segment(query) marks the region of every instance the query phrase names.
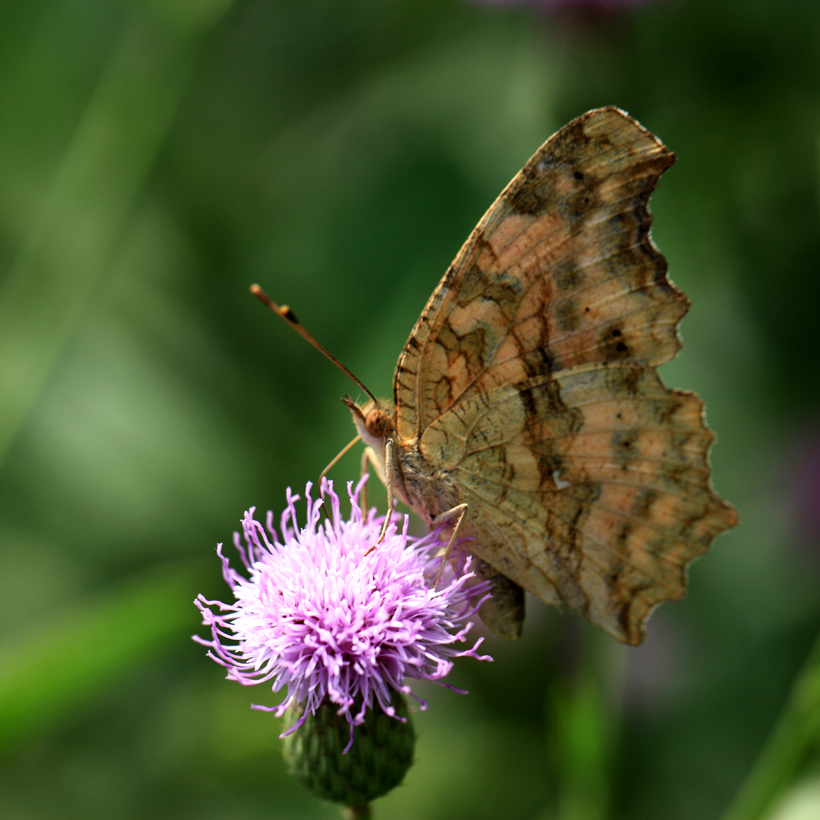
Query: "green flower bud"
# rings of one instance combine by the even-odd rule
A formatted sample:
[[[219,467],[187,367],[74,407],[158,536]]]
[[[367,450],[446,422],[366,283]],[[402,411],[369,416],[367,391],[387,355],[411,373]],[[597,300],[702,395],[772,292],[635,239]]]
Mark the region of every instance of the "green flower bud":
[[[413,761],[415,735],[405,699],[401,694],[393,693],[392,704],[398,717],[407,718],[406,723],[389,716],[379,708],[368,709],[363,724],[355,726],[353,743],[346,755],[341,753],[349,745],[351,726],[346,715],[338,715],[338,705],[325,700],[300,728],[284,739],[284,756],[290,773],[303,783],[314,795],[349,806],[365,805],[400,784]],[[301,717],[302,709],[295,705],[286,714],[286,725],[291,725]],[[350,713],[355,714],[358,707],[353,707]]]

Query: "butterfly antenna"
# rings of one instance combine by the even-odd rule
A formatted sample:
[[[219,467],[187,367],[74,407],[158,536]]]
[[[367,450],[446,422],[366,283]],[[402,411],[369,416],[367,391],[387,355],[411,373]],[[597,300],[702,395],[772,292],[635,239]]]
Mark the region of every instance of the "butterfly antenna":
[[[356,444],[361,440],[361,436],[357,435],[354,439],[347,444],[332,460],[325,468],[320,475],[320,480],[327,475],[327,474],[344,455]]]
[[[377,402],[374,396],[360,380],[346,367],[319,343],[298,320],[287,304],[281,306],[272,301],[258,285],[254,284],[250,287],[250,292],[264,304],[283,319],[300,335],[340,369],[360,387],[372,401]],[[354,442],[352,442],[337,458],[341,457]]]

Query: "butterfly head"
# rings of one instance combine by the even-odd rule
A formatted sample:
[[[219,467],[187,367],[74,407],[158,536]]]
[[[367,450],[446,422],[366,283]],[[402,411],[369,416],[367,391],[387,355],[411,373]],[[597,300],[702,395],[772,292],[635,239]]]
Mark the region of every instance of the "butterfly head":
[[[393,426],[388,407],[378,400],[370,399],[362,405],[357,404],[348,395],[342,399],[351,411],[354,423],[360,436],[364,442],[378,452],[383,450],[385,439],[392,434]]]

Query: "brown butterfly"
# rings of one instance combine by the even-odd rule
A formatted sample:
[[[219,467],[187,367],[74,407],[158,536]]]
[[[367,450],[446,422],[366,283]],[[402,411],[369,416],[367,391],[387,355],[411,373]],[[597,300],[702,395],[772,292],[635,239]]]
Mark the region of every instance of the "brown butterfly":
[[[706,551],[716,535],[738,523],[737,511],[711,491],[708,451],[715,435],[704,424],[702,403],[695,394],[667,389],[655,370],[679,351],[678,323],[689,307],[688,299],[666,278],[667,262],[651,241],[648,200],[661,175],[676,159],[657,138],[619,109],[611,107],[586,112],[549,138],[489,208],[440,282],[408,339],[395,371],[392,403],[371,399],[361,406],[346,397],[359,433],[388,489],[431,525],[458,518],[482,576],[493,581],[493,599],[481,609],[482,618],[499,634],[516,638],[523,623],[523,589],[552,605],[564,602],[620,641],[636,645],[643,640],[645,619],[658,603],[685,595],[687,564]],[[274,308],[296,325],[288,308]]]

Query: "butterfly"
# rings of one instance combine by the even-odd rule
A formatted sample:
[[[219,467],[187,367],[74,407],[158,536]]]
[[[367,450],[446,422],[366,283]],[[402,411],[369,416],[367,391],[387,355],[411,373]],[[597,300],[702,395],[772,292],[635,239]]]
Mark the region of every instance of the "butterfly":
[[[479,577],[491,580],[493,597],[479,612],[490,628],[507,637],[518,637],[523,624],[525,590],[548,604],[565,604],[620,641],[636,645],[644,639],[646,619],[657,604],[684,596],[689,562],[706,551],[716,535],[738,523],[737,511],[711,490],[708,454],[714,435],[704,422],[704,405],[695,394],[666,388],[655,368],[674,357],[682,345],[676,329],[690,302],[667,278],[667,263],[650,238],[649,196],[676,157],[657,138],[620,109],[609,107],[586,112],[551,136],[507,186],[474,229],[432,295],[400,355],[394,377],[392,402],[345,400],[377,471],[393,493],[432,526],[459,515],[468,550],[476,557]]]

